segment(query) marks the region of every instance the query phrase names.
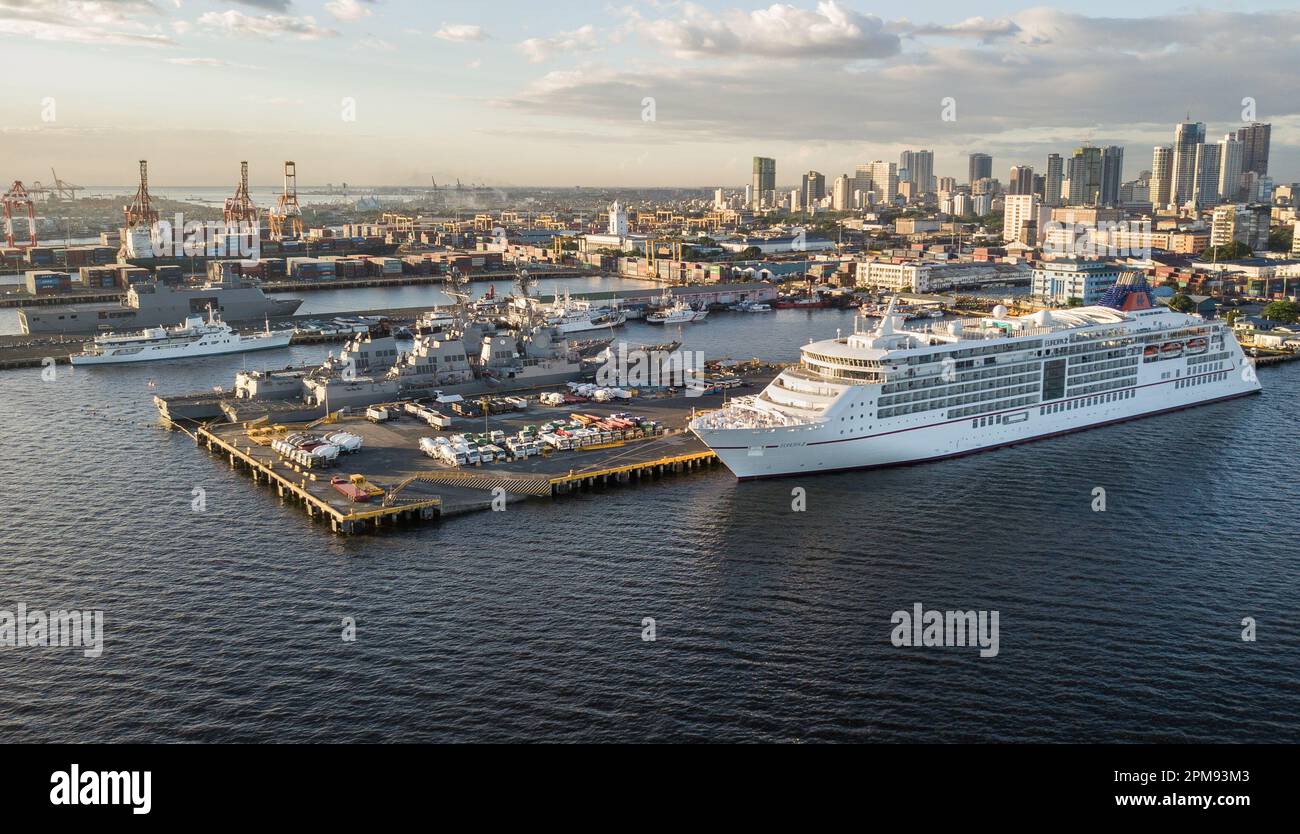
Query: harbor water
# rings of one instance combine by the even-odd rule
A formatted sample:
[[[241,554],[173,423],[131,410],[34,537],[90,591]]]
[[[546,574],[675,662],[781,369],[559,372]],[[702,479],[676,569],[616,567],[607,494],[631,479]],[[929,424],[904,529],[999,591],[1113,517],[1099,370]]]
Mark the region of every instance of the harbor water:
[[[722,469],[450,519],[439,524],[340,538],[179,433],[158,429],[151,395],[229,386],[239,367],[276,367],[318,359],[335,346],[311,345],[253,355],[91,369],[1,371],[0,437],[11,498],[0,537],[6,576],[0,609],[103,609],[103,656],[87,659],[75,648],[0,647],[0,741],[224,742],[517,740],[962,741],[1300,741],[1300,629],[1296,616],[1300,488],[1290,427],[1300,403],[1300,363],[1261,370],[1262,395],[937,463],[895,469],[740,484]],[[801,344],[854,326],[850,312],[781,310],[767,314],[718,314],[678,329],[631,322],[619,336],[637,344],[682,339],[711,357],[794,359]],[[982,658],[977,647],[896,647],[891,617],[919,603],[927,609],[999,612],[999,653]],[[342,640],[344,618],[355,618],[355,641]],[[1256,623],[1256,641],[1241,640],[1246,617]]]

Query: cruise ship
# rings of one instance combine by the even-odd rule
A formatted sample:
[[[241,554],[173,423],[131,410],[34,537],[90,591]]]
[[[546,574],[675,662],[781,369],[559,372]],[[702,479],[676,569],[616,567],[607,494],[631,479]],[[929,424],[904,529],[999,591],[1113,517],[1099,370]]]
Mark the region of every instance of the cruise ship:
[[[1253,369],[1227,323],[1157,307],[1141,275],[1125,275],[1094,305],[1013,317],[1000,305],[987,317],[907,328],[892,301],[876,328],[805,345],[798,364],[783,371],[761,393],[736,399],[721,409],[694,417],[689,426],[741,480],[896,465],[945,458],[1242,396],[1261,390]]]
[[[70,363],[75,366],[101,365],[200,357],[284,347],[289,345],[294,333],[292,329],[273,331],[267,326],[263,332],[240,334],[210,311],[207,321],[199,316],[190,316],[176,328],[149,328],[134,334],[108,334],[96,337],[86,350],[70,355]]]

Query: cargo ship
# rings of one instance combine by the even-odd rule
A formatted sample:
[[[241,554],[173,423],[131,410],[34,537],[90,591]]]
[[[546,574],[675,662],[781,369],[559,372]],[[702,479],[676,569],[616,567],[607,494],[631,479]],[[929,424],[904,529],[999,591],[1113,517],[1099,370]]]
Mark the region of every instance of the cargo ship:
[[[200,286],[171,286],[148,281],[133,285],[119,303],[95,303],[17,308],[22,334],[62,333],[79,334],[126,330],[140,330],[171,325],[195,315],[203,315],[211,308],[226,322],[261,321],[267,318],[292,315],[303,302],[298,298],[283,299],[269,298],[256,284],[248,283],[238,275],[226,274],[218,281],[210,281]]]

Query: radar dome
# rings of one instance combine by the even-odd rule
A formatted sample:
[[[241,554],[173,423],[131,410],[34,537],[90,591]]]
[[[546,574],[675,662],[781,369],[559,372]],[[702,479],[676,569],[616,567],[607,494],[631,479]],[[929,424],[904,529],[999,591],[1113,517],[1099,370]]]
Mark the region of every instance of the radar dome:
[[[1035,326],[1044,327],[1050,326],[1055,322],[1049,310],[1045,309],[1032,314],[1029,319]]]
[[[997,304],[992,311],[992,317],[997,318],[1002,318],[1006,317],[1008,312],[1007,307],[1001,304]]]

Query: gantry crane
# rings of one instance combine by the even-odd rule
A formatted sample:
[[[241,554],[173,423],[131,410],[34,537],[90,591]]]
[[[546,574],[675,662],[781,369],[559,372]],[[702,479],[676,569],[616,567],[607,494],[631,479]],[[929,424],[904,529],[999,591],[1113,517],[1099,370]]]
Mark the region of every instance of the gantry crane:
[[[223,214],[224,222],[229,225],[242,223],[253,224],[258,220],[258,211],[249,194],[248,181],[248,161],[242,161],[240,179],[234,196],[226,199]]]
[[[13,224],[15,209],[26,209],[30,246],[34,247],[38,244],[34,204],[33,200],[21,181],[15,181],[3,197],[3,212],[6,241],[9,248],[15,248],[15,238]]]
[[[295,239],[303,237],[303,224],[301,208],[298,201],[296,186],[296,164],[292,161],[285,161],[284,166],[284,191],[279,197],[276,205],[267,212],[272,238],[278,240],[284,240],[286,222],[288,225],[288,236]]]
[[[148,186],[147,160],[140,160],[140,185],[130,205],[124,207],[126,226],[129,229],[140,227],[151,227],[158,222],[159,214],[152,206]]]

